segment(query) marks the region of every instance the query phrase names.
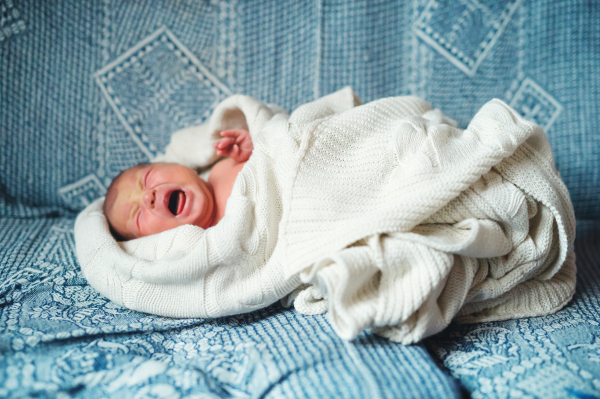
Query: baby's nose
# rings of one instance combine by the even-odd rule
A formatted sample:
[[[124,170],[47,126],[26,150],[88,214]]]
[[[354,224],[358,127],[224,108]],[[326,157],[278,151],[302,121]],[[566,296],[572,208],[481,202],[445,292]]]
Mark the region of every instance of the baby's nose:
[[[143,198],[144,205],[148,208],[153,209],[155,206],[156,197],[155,192],[154,190],[149,190],[144,193]]]

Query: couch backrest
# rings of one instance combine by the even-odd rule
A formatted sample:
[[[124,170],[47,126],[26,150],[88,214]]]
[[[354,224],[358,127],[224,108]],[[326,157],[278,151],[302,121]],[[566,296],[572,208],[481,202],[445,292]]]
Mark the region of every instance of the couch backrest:
[[[67,210],[76,211],[103,194],[112,177],[125,168],[148,159],[164,148],[172,131],[202,122],[220,100],[238,91],[289,109],[350,84],[364,102],[386,96],[409,94],[421,96],[465,126],[481,105],[495,97],[503,99],[524,115],[540,124],[549,135],[558,167],[570,191],[578,218],[600,219],[600,119],[597,115],[600,102],[600,33],[597,21],[600,3],[593,0],[560,2],[509,0],[482,3],[435,0],[375,2],[305,2],[287,1],[237,2],[124,2],[71,0],[51,3],[15,0],[2,2],[0,29],[0,216],[32,216]]]

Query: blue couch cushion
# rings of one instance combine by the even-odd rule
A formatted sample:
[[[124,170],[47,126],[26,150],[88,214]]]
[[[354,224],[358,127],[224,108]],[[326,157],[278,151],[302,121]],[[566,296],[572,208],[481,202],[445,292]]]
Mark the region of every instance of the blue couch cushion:
[[[176,397],[202,393],[214,397],[261,397],[312,398],[370,397],[445,398],[460,397],[459,385],[439,368],[423,346],[404,346],[370,334],[364,334],[351,343],[337,337],[324,316],[305,316],[277,304],[253,313],[217,319],[170,319],[131,311],[114,304],[88,286],[75,260],[72,230],[74,221],[69,218],[4,219],[0,233],[0,339],[0,397],[56,396],[61,393],[83,398],[118,397]]]
[[[174,130],[202,122],[220,99],[237,91],[289,109],[350,84],[364,101],[395,95],[414,94],[426,99],[465,126],[478,109],[493,96],[502,99],[547,130],[563,178],[571,192],[578,218],[600,218],[600,181],[597,108],[600,94],[600,29],[595,18],[600,12],[600,3],[590,0],[557,2],[504,0],[484,4],[449,0],[425,0],[377,2],[348,1],[316,2],[274,1],[169,2],[67,1],[53,3],[30,0],[3,1],[0,42],[0,215],[24,216],[28,211],[14,205],[47,206],[76,211],[103,194],[112,177],[125,168],[148,159],[163,148]]]

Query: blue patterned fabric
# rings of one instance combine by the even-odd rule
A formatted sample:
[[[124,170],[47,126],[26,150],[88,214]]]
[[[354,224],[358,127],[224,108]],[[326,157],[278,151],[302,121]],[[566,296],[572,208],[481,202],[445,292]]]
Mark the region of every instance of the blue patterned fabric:
[[[457,383],[438,368],[423,346],[406,347],[372,335],[363,335],[350,344],[337,337],[324,316],[303,316],[292,310],[284,310],[277,304],[263,310],[239,316],[216,319],[172,319],[139,313],[122,308],[103,297],[87,284],[75,258],[71,218],[5,219],[0,234],[2,267],[0,280],[0,397],[21,397],[69,395],[84,398],[118,397],[169,398],[206,394],[201,397],[288,398],[392,397],[401,392],[404,397],[459,397]]]
[[[198,394],[217,397],[459,397],[461,384],[475,397],[600,397],[598,286],[600,202],[600,118],[600,3],[593,0],[548,1],[540,0],[281,1],[170,1],[66,0],[62,1],[0,0],[0,397],[72,395],[82,397],[183,397]],[[465,126],[481,105],[496,96],[542,126],[548,134],[561,175],[570,191],[579,223],[578,241],[579,286],[574,302],[557,316],[455,327],[426,342],[428,350],[445,365],[440,369],[423,346],[401,347],[367,333],[351,344],[338,340],[323,317],[308,317],[274,306],[252,314],[215,320],[172,320],[127,311],[103,299],[85,283],[74,255],[72,229],[75,213],[103,193],[113,177],[123,169],[149,159],[164,148],[172,131],[202,122],[220,100],[232,93],[242,93],[291,109],[350,84],[364,102],[385,96],[409,94],[423,97]]]
[[[578,219],[600,219],[600,172],[596,162],[600,156],[599,119],[595,116],[600,95],[599,2],[593,1],[498,0],[493,2],[440,0],[361,2],[334,1],[298,2],[291,1],[123,2],[113,0],[49,2],[2,0],[0,47],[0,125],[4,131],[0,138],[0,215],[21,216],[31,213],[23,205],[79,210],[92,199],[103,194],[112,177],[126,167],[150,158],[164,147],[172,131],[201,122],[221,99],[233,92],[241,92],[289,109],[350,84],[365,102],[389,95],[410,94],[421,96],[465,126],[481,105],[496,96],[545,128],[556,153],[557,163],[572,196]]]
[[[577,292],[568,306],[557,313],[549,316],[467,325],[452,324],[448,329],[426,341],[426,345],[442,362],[445,367],[470,391],[473,398],[600,398],[600,221],[580,222],[576,244],[578,273]]]

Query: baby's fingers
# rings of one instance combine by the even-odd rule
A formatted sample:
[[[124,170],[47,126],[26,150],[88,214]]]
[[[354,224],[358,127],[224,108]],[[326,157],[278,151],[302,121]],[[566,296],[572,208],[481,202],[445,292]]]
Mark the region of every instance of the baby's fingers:
[[[220,132],[221,136],[229,138],[234,138],[234,139],[239,136],[240,132],[239,130],[225,130]]]
[[[227,147],[228,147],[234,143],[235,143],[235,140],[236,139],[227,137],[228,138],[225,138],[221,139],[214,144],[214,147],[218,149],[223,149]]]
[[[232,148],[230,156],[235,160],[238,160],[240,153],[240,147],[236,144],[234,144]]]

